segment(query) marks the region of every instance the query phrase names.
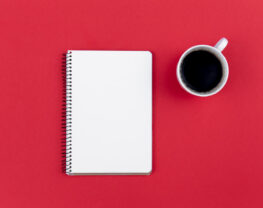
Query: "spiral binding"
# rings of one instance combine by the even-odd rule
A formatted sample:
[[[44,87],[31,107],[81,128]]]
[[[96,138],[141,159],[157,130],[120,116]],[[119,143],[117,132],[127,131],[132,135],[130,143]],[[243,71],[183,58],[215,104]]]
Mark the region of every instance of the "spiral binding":
[[[62,109],[64,113],[62,121],[63,123],[63,130],[65,142],[64,148],[65,146],[65,148],[63,152],[65,161],[64,162],[64,169],[66,173],[67,174],[71,174],[72,170],[72,52],[68,51],[65,58],[66,59],[65,72],[64,77],[63,75],[64,81],[64,94],[63,99],[64,101]]]

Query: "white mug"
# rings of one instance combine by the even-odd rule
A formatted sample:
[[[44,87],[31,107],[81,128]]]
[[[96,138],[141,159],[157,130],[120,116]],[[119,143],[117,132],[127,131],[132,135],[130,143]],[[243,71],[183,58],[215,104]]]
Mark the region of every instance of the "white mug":
[[[214,47],[207,45],[197,45],[192,47],[185,51],[181,57],[180,58],[177,67],[177,78],[182,88],[192,95],[200,96],[201,97],[205,97],[213,95],[217,93],[223,88],[227,81],[229,72],[228,64],[226,59],[222,53],[222,52],[227,45],[229,41],[225,38],[223,38],[218,41]],[[214,88],[209,91],[205,92],[200,92],[196,91],[191,88],[185,83],[181,72],[182,68],[182,64],[186,56],[195,51],[200,51],[198,50],[206,51],[212,54],[220,61],[222,69],[222,76],[220,81]]]

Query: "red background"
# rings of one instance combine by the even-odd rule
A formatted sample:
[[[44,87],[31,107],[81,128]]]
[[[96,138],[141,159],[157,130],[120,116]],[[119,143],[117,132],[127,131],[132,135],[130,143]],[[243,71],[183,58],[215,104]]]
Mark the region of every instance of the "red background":
[[[0,56],[1,64],[0,87],[0,129],[1,134],[0,155],[1,161],[0,184],[0,207],[6,208],[21,207],[88,207],[92,208],[117,207],[127,208],[140,207],[217,208],[244,207],[263,208],[263,202],[263,83],[262,54],[263,40],[263,3],[259,0],[222,0],[218,1],[204,0],[85,0],[1,0],[0,5]],[[153,131],[154,135],[153,160],[154,169],[151,176],[89,176],[69,177],[61,172],[61,123],[62,81],[61,76],[62,54],[68,49],[148,50],[153,51]],[[224,54],[229,62],[230,76],[226,87],[217,95],[207,98],[200,98],[189,95],[180,88],[175,76],[176,65],[181,54],[189,47],[196,44],[207,44],[214,45],[223,35],[230,40]]]

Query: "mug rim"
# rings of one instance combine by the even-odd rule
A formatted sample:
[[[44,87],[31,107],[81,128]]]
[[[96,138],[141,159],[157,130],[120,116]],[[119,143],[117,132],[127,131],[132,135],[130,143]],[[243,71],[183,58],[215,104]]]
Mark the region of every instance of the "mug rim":
[[[184,90],[193,95],[195,95],[201,97],[205,97],[213,95],[217,93],[222,90],[222,89],[225,85],[228,79],[229,74],[229,70],[228,63],[224,55],[219,50],[214,47],[207,45],[195,45],[197,46],[193,46],[186,50],[181,56],[178,62],[177,67],[177,78],[179,83]],[[194,51],[198,51],[199,50],[204,50],[209,52],[216,56],[220,62],[222,66],[223,75],[221,80],[215,87],[210,90],[206,92],[199,92],[192,89],[186,85],[181,76],[181,66],[184,59],[188,54]]]

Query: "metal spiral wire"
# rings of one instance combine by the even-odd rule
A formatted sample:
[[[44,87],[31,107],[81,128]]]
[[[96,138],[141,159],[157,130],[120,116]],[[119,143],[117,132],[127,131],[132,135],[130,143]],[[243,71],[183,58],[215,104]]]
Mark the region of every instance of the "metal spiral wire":
[[[63,101],[62,110],[63,114],[62,117],[62,121],[64,141],[64,146],[63,155],[64,159],[63,168],[66,173],[67,174],[71,174],[72,170],[72,52],[70,51],[66,54],[65,61],[65,70],[63,78],[64,80],[64,84]]]

